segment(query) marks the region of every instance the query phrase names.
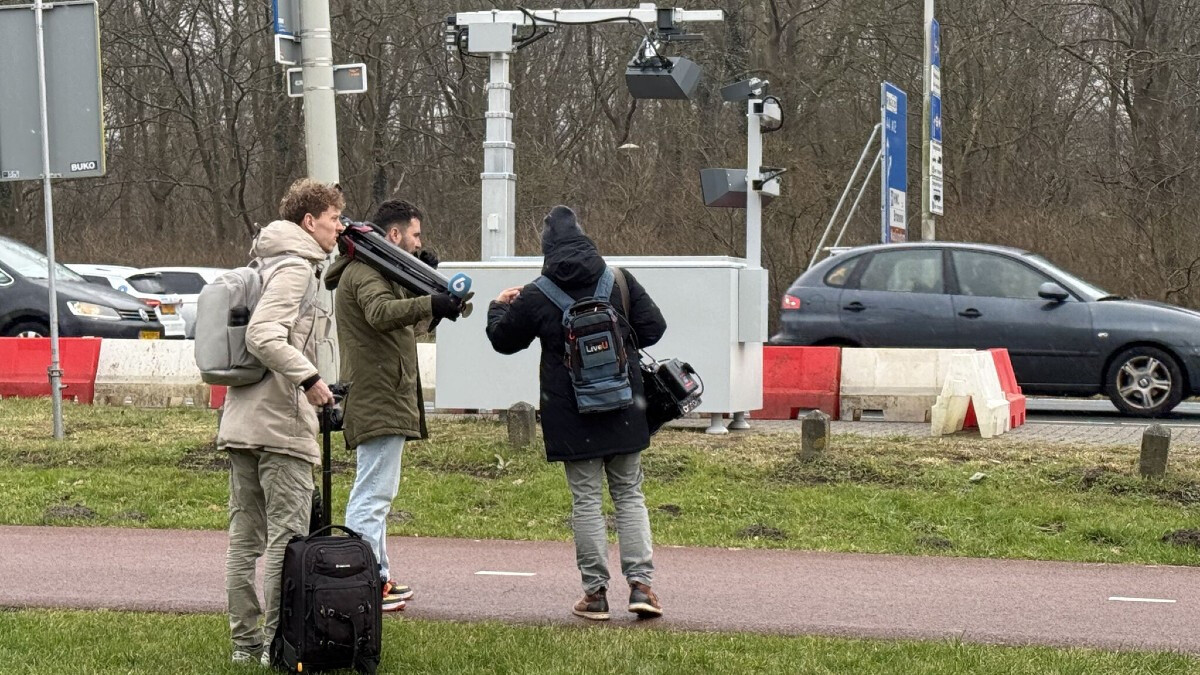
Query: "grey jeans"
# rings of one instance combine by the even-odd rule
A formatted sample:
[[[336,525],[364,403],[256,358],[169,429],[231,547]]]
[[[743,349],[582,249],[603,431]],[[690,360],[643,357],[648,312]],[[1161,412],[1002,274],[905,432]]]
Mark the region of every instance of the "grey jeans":
[[[231,637],[235,647],[247,647],[268,644],[273,638],[278,623],[281,594],[280,583],[283,558],[287,543],[295,535],[308,534],[313,486],[312,465],[304,460],[263,449],[231,449],[230,456],[229,540],[226,563],[226,585]],[[256,560],[265,555],[264,584],[265,613],[255,590]]]
[[[642,488],[643,476],[639,452],[596,459],[564,462],[567,481],[573,496],[572,522],[578,567],[581,573],[584,593],[591,594],[609,585],[606,524],[601,512],[603,489],[602,481],[607,475],[609,491],[615,510],[622,572],[628,581],[651,585],[653,572],[651,531]]]

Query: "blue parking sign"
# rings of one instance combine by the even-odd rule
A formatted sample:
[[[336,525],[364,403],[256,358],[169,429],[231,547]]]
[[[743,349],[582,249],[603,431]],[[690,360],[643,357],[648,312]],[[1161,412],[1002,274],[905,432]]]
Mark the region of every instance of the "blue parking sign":
[[[891,83],[885,82],[881,86],[881,112],[883,128],[882,141],[882,206],[881,241],[887,243],[907,241],[907,97],[905,92]]]

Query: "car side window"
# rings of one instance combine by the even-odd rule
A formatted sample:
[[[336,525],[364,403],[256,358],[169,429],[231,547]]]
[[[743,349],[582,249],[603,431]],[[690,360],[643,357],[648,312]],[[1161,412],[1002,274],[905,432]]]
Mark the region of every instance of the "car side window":
[[[997,255],[971,251],[952,251],[952,258],[960,294],[968,296],[1016,299],[1039,299],[1039,288],[1043,284],[1054,280],[1016,261]]]
[[[4,285],[8,285],[14,281],[12,277],[11,277],[2,270],[0,270],[0,286]]]
[[[826,276],[824,280],[827,286],[839,288],[844,287],[853,273],[863,256],[858,256],[844,262],[834,267]]]
[[[906,250],[878,252],[871,259],[861,276],[858,287],[862,290],[933,294],[940,294],[944,292],[942,253],[940,249],[912,249]]]

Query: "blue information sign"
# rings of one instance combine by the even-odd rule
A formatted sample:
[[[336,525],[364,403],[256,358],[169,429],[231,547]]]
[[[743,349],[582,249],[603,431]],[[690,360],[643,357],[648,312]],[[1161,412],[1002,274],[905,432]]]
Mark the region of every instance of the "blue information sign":
[[[907,241],[907,219],[906,208],[907,186],[907,97],[904,91],[885,81],[881,86],[881,107],[883,130],[882,139],[882,239],[883,243],[902,242]]]

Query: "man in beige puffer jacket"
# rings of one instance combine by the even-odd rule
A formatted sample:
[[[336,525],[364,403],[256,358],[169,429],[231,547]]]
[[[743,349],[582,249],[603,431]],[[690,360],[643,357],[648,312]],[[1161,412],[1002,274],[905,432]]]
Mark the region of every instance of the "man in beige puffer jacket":
[[[267,376],[256,384],[229,388],[218,435],[218,447],[230,451],[229,541],[226,564],[226,583],[234,663],[246,663],[264,658],[278,624],[282,560],[290,537],[307,533],[313,488],[312,467],[319,464],[317,407],[333,402],[332,394],[315,367],[317,344],[329,336],[329,318],[315,303],[322,263],[336,246],[344,200],[338,187],[303,178],[293,184],[279,205],[280,218],[258,232],[250,254],[262,262],[264,288],[246,331],[246,348],[268,368]],[[255,591],[255,563],[264,554],[265,613]]]

